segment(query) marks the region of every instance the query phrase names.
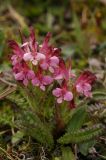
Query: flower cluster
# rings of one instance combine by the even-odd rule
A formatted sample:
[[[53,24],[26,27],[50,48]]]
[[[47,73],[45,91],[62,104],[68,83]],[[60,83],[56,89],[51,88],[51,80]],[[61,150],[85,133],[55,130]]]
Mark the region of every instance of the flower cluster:
[[[72,72],[70,63],[67,65],[61,57],[61,50],[50,45],[49,42],[51,35],[50,33],[47,34],[42,44],[40,44],[36,41],[35,36],[33,29],[32,29],[30,33],[29,39],[23,36],[21,45],[17,44],[14,40],[9,41],[9,46],[12,48],[13,54],[11,58],[12,63],[13,67],[13,72],[15,79],[21,82],[26,86],[31,82],[33,86],[38,86],[41,90],[45,91],[46,87],[47,86],[51,84],[55,81],[57,82],[58,87],[53,90],[52,92],[55,97],[56,97],[57,101],[57,103],[62,103],[63,101],[67,101],[72,102],[74,98],[74,95],[79,94],[77,95],[82,94],[86,96],[86,97],[90,97],[92,96],[91,92],[92,84],[95,81],[96,77],[91,72],[87,71],[83,72],[77,79],[76,77]],[[74,84],[72,79],[73,79],[75,80]]]

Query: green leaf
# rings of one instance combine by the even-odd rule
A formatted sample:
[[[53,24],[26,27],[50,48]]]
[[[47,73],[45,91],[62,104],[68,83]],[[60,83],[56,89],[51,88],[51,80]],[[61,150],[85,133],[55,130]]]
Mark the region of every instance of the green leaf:
[[[80,145],[79,143],[79,150],[81,153],[82,154],[85,156],[88,154],[89,150],[92,146],[95,146],[93,145],[97,142],[94,140],[89,140],[91,141],[86,141],[81,143]]]
[[[53,143],[53,137],[51,132],[51,128],[48,123],[45,122],[45,123],[42,122],[38,116],[34,113],[28,110],[28,111],[23,112],[21,116],[19,121],[17,121],[17,125],[21,128],[19,129],[22,129],[27,136],[30,136],[37,140],[38,142],[43,144],[44,145],[51,147],[52,147]]]
[[[93,95],[93,99],[98,100],[106,100],[106,91],[104,90],[100,90],[102,91],[99,90],[97,91],[95,91],[91,94]]]
[[[17,131],[12,137],[12,144],[16,144],[23,138],[24,134],[25,133],[21,131]]]
[[[18,93],[12,93],[14,94],[9,94],[6,98],[12,102],[14,103],[21,108],[27,108],[29,105],[25,98],[26,97],[23,97],[20,93],[16,94]]]
[[[13,125],[12,120],[12,118],[14,114],[9,105],[5,104],[3,105],[5,105],[0,111],[0,125],[8,125],[12,126]]]
[[[76,131],[81,128],[87,115],[86,109],[85,105],[84,107],[79,108],[73,115],[68,124],[67,129],[68,132],[72,132]]]
[[[102,132],[104,129],[105,128],[101,126],[103,125],[98,125],[100,124],[96,125],[92,127],[88,127],[85,129],[81,129],[74,132],[69,133],[71,132],[69,132],[64,134],[63,137],[61,137],[58,141],[59,143],[64,144],[74,143],[78,143],[92,139],[96,136],[98,136],[101,132],[102,134]]]
[[[70,147],[63,147],[62,150],[62,159],[60,160],[76,160],[75,156],[74,156],[73,152],[72,152]]]

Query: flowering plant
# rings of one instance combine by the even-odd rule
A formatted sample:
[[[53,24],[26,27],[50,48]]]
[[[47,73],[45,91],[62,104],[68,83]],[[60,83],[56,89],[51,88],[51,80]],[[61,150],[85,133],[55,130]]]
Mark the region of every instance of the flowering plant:
[[[22,37],[22,44],[20,45],[18,44],[14,41],[9,41],[9,46],[12,48],[13,54],[11,58],[13,67],[13,72],[15,79],[21,83],[22,83],[27,87],[30,83],[32,86],[39,87],[42,91],[46,91],[47,86],[53,85],[56,81],[56,88],[53,88],[52,92],[53,96],[55,96],[57,101],[60,105],[63,101],[66,101],[70,103],[70,107],[74,108],[75,106],[74,101],[76,96],[78,96],[81,94],[87,97],[92,97],[91,88],[96,79],[95,75],[93,74],[89,71],[85,71],[77,78],[76,79],[76,75],[72,73],[71,64],[69,63],[67,67],[67,65],[61,56],[61,50],[58,48],[56,48],[49,44],[49,41],[51,37],[50,33],[47,34],[42,44],[39,44],[35,38],[34,32],[33,28],[30,33],[30,34],[29,38]]]
[[[29,39],[22,35],[22,44],[19,44],[12,40],[9,41],[9,45],[13,51],[11,58],[13,70],[13,74],[18,86],[18,90],[21,94],[20,100],[16,102],[22,109],[22,113],[17,113],[16,117],[16,123],[21,132],[26,136],[29,136],[35,139],[40,145],[45,147],[45,151],[49,146],[48,152],[52,151],[52,154],[55,158],[55,149],[52,148],[58,148],[58,145],[62,153],[62,159],[67,160],[66,156],[68,153],[68,160],[70,157],[75,160],[75,157],[71,151],[71,148],[74,149],[72,144],[70,149],[70,147],[65,147],[64,144],[77,143],[81,146],[83,141],[87,142],[97,135],[102,132],[103,129],[100,124],[95,125],[93,122],[88,115],[87,110],[87,99],[92,97],[92,91],[91,93],[92,86],[96,79],[96,77],[94,74],[87,70],[83,72],[77,77],[75,73],[73,73],[72,66],[70,61],[65,62],[61,55],[61,49],[55,47],[49,43],[51,36],[50,32],[47,34],[42,44],[39,44],[35,37],[34,31],[32,28],[30,32]],[[82,100],[85,95],[86,101]],[[82,129],[85,124],[85,129]],[[92,121],[92,122],[88,123],[88,121]]]

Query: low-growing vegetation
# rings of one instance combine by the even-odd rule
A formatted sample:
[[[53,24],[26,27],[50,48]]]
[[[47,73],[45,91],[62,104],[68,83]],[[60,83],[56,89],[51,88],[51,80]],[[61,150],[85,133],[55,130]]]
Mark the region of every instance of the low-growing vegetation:
[[[17,1],[5,0],[0,7],[0,90],[0,160],[83,160],[99,160],[106,159],[106,76],[106,44],[105,40],[106,36],[106,21],[105,17],[106,13],[106,4],[105,0],[98,1],[94,0],[84,1],[85,0],[67,1],[53,1],[33,0],[29,1],[21,0]]]

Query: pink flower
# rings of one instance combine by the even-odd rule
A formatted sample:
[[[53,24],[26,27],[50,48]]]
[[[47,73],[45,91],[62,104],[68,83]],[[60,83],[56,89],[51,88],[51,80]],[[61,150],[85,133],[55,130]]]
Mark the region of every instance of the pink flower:
[[[52,91],[53,95],[57,97],[57,103],[62,103],[64,101],[71,101],[73,99],[73,95],[72,92],[68,91],[67,88],[63,88],[65,87],[61,88],[57,88]]]
[[[45,55],[44,54],[39,52],[39,47],[38,43],[35,39],[35,35],[33,30],[31,30],[30,36],[28,40],[26,41],[28,42],[23,43],[21,47],[24,51],[24,54],[23,59],[26,61],[31,61],[33,65],[37,65],[39,61],[45,59]]]
[[[22,60],[27,61],[31,61],[33,65],[37,65],[39,61],[45,59],[45,55],[43,53],[39,52],[39,47],[38,43],[35,39],[35,35],[33,30],[32,29],[29,37],[27,40],[24,36],[22,36],[22,40],[23,42],[21,46],[19,46],[16,42],[11,40],[10,42],[9,40],[9,45],[12,49],[14,54],[11,58],[13,66],[14,65],[22,61]]]
[[[44,53],[44,54],[51,51],[52,47],[49,45],[49,41],[51,37],[51,33],[47,33],[47,34],[40,48],[40,52]]]
[[[22,43],[21,47],[24,51],[24,53],[31,52],[29,51],[33,52],[37,52],[38,48],[38,43],[35,38],[35,34],[33,29],[30,30],[30,34],[29,38],[27,38],[23,35],[21,35]]]
[[[29,82],[29,80],[30,80],[34,79],[35,75],[34,71],[32,71],[32,70],[28,68],[29,67],[25,65],[27,64],[23,64],[23,66],[19,64],[18,64],[14,66],[13,69],[15,79],[19,81],[22,81],[25,86],[27,86]]]
[[[51,36],[51,35],[49,32],[46,36],[46,38],[44,40],[43,44],[41,45],[40,52],[44,53],[44,54],[46,58],[40,62],[40,66],[43,70],[47,70],[47,69],[52,73],[53,73],[55,68],[57,68],[57,67],[59,64],[59,59],[60,49],[56,48],[53,48],[53,47],[49,45],[49,40]]]
[[[64,79],[68,81],[69,79],[75,77],[75,76],[71,71],[71,64],[69,64],[66,68],[65,61],[64,63],[63,59],[60,59],[59,67],[55,69],[54,74],[54,78],[55,80],[59,80]]]
[[[37,65],[39,61],[45,59],[45,55],[41,53],[38,53],[38,52],[33,55],[29,52],[30,53],[25,53],[23,57],[24,60],[27,61],[31,61],[33,65]]]
[[[55,67],[57,67],[59,63],[59,59],[58,56],[60,52],[60,50],[49,45],[49,40],[51,36],[51,34],[49,33],[47,34],[45,39],[44,40],[42,45],[39,45],[35,38],[34,30],[32,28],[30,34],[29,38],[25,38],[27,37],[21,35],[22,41],[22,45],[20,46],[14,41],[9,41],[9,45],[12,49],[14,54],[11,58],[13,66],[14,65],[22,61],[23,59],[26,62],[32,62],[33,65],[37,65],[39,64],[42,69],[45,70],[49,69],[49,71],[53,72]]]
[[[41,90],[45,91],[45,86],[49,85],[53,82],[53,78],[51,76],[47,75],[43,75],[41,69],[36,75],[36,77],[32,80],[32,84],[36,86],[39,86]]]
[[[55,56],[49,57],[50,56],[46,56],[46,59],[42,61],[41,60],[40,66],[43,70],[47,70],[48,69],[52,74],[54,71],[54,69],[58,67],[59,62],[59,58]]]
[[[13,56],[11,58],[13,66],[14,65],[22,61],[24,53],[23,51],[15,41],[12,40],[8,42],[9,46],[11,47],[13,52]]]
[[[83,94],[87,97],[91,97],[92,95],[91,91],[92,87],[92,85],[95,81],[96,80],[96,76],[90,72],[88,71],[86,71],[82,73],[76,81],[75,85],[76,89],[77,92]]]

